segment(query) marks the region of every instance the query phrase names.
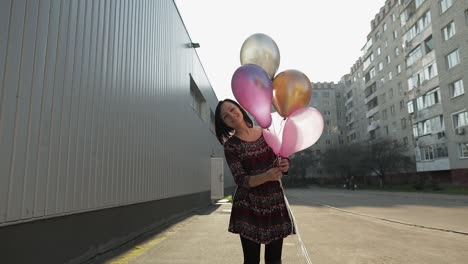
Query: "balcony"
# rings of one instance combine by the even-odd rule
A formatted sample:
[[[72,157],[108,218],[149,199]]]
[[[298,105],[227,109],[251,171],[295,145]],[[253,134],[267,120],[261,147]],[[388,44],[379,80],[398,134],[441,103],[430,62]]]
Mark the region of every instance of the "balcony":
[[[429,171],[434,171],[449,170],[450,168],[450,162],[449,158],[439,158],[434,160],[426,161],[417,161],[416,165],[417,169],[418,172]]]
[[[379,110],[378,106],[375,106],[375,107],[366,112],[366,118],[368,118],[376,114]]]
[[[380,120],[375,120],[377,121],[372,121],[370,125],[368,125],[367,132],[370,132],[380,127]]]
[[[415,123],[420,121],[432,118],[443,114],[443,110],[442,105],[441,103],[438,103],[427,108],[414,112],[413,116],[413,120]]]
[[[432,30],[432,24],[429,24],[423,31],[418,34],[410,41],[406,41],[404,44],[404,49],[403,49],[406,54],[412,50],[420,44],[428,37],[433,33]]]
[[[347,105],[353,100],[353,96],[349,97],[345,102],[345,105]]]
[[[364,99],[364,103],[366,104],[376,97],[377,97],[377,95],[376,91],[374,92],[370,95]]]

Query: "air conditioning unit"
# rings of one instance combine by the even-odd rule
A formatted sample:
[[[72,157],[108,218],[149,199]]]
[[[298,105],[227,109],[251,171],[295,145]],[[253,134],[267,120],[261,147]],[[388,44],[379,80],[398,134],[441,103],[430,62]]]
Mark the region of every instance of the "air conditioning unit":
[[[445,132],[439,132],[437,133],[438,139],[439,139],[443,137],[445,137]]]
[[[464,128],[456,128],[455,131],[456,134],[459,135],[463,135],[465,132]]]

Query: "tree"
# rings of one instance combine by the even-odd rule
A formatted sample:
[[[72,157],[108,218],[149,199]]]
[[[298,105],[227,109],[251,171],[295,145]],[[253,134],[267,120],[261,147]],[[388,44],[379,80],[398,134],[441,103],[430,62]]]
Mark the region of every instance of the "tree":
[[[291,167],[288,176],[291,183],[294,184],[294,181],[296,178],[302,180],[300,181],[305,182],[307,168],[314,165],[317,161],[314,155],[313,156],[313,151],[309,148],[308,148],[293,155],[291,159]]]
[[[365,165],[366,149],[364,145],[357,143],[352,144],[329,149],[322,155],[321,160],[323,167],[330,171],[336,172],[342,177],[349,180],[353,176],[363,175],[367,173],[368,169]]]
[[[389,172],[395,173],[404,171],[414,167],[414,163],[411,158],[405,155],[406,150],[407,152],[407,147],[397,140],[392,140],[387,138],[385,139],[378,139],[373,141],[369,144],[367,153],[366,157],[366,161],[367,167],[379,177],[379,183],[382,188],[385,184],[385,177]]]

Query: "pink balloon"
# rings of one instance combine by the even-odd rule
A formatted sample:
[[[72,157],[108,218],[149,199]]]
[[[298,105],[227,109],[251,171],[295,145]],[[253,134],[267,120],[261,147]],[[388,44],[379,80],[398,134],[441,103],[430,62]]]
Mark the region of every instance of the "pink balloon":
[[[272,83],[268,75],[260,66],[253,64],[245,64],[240,67],[234,72],[231,83],[233,94],[240,105],[253,116],[259,125],[263,128],[268,128],[272,121],[270,111],[271,113],[271,106],[273,93],[272,90]]]
[[[268,145],[270,146],[275,154],[278,155],[281,148],[282,134],[283,128],[285,124],[285,119],[276,112],[275,112],[271,114],[272,120],[272,122],[269,128],[265,129],[263,129],[263,136]]]
[[[289,157],[290,155],[307,148],[311,146],[318,141],[323,131],[324,125],[323,117],[317,109],[309,107],[297,110],[291,114],[287,120],[283,131],[281,148],[278,154],[283,157]]]

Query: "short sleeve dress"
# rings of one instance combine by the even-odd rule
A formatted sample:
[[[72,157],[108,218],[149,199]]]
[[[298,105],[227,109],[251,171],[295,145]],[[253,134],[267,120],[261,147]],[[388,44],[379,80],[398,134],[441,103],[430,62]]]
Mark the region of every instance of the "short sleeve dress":
[[[276,156],[262,136],[256,140],[251,142],[245,141],[233,136],[225,142],[224,147],[225,156],[237,186],[233,201],[228,231],[234,233],[239,234],[243,237],[258,243],[267,244],[275,240],[283,238],[295,233],[294,226],[287,208],[282,187],[278,181],[270,181],[255,187],[248,187],[249,177],[254,177],[267,171],[275,166]]]

